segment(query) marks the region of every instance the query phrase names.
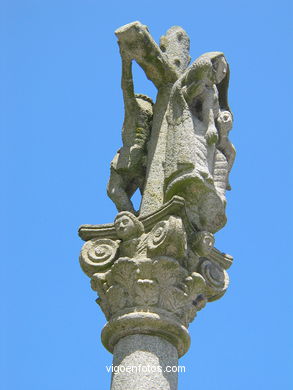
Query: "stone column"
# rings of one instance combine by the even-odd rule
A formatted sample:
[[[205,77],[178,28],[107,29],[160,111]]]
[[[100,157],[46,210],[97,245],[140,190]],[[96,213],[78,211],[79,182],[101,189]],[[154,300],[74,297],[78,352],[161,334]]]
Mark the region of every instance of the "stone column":
[[[127,336],[123,338],[115,345],[113,363],[114,370],[112,377],[111,390],[177,390],[177,373],[174,369],[178,364],[178,355],[177,350],[172,344],[160,337],[147,335],[135,334],[136,335]]]

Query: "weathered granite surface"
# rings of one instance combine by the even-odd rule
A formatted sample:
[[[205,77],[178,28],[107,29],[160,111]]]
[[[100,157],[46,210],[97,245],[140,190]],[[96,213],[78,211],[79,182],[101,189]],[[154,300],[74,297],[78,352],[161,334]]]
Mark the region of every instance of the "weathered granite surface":
[[[115,346],[114,351],[113,368],[115,368],[112,377],[111,390],[135,390],[139,389],[144,390],[177,390],[177,373],[174,369],[178,364],[178,357],[176,348],[171,344],[160,337],[154,336],[134,334],[121,339]]]
[[[232,257],[214,248],[214,234],[226,224],[226,190],[230,189],[229,176],[235,157],[235,150],[228,137],[234,119],[228,104],[229,65],[222,52],[210,52],[202,55],[190,65],[189,38],[184,30],[177,26],[170,28],[157,46],[147,28],[139,22],[133,22],[116,30],[122,61],[122,86],[125,110],[125,116],[122,131],[122,146],[113,159],[107,191],[119,211],[113,223],[101,225],[82,225],[79,230],[80,237],[86,241],[81,251],[80,262],[82,269],[91,279],[91,285],[98,295],[97,301],[106,316],[107,322],[102,332],[102,342],[109,351],[114,353],[114,364],[125,365],[137,362],[153,364],[162,358],[164,362],[174,362],[188,351],[190,340],[188,329],[189,324],[206,304],[223,296],[227,289],[229,281],[227,270],[232,262]],[[113,375],[112,390],[141,389],[177,389],[177,375],[142,378],[120,372]],[[134,92],[132,73],[132,61],[136,61],[159,91],[155,103],[148,97]],[[141,190],[142,198],[140,209],[135,210],[131,201],[132,196],[137,189]]]

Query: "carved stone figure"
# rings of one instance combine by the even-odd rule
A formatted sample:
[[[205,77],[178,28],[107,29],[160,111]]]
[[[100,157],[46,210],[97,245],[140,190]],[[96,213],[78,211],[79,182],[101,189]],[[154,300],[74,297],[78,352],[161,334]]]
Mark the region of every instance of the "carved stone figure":
[[[187,66],[190,60],[189,53],[189,39],[185,31],[179,27],[172,27],[161,40],[161,49],[156,43],[151,36],[147,28],[139,22],[134,22],[118,29],[115,33],[118,39],[121,55],[123,60],[125,54],[140,65],[148,77],[154,84],[158,91],[155,105],[153,107],[153,118],[150,139],[148,143],[148,148],[146,172],[144,187],[140,210],[139,211],[141,215],[146,215],[151,213],[160,208],[164,203],[164,165],[166,154],[166,134],[168,125],[166,119],[166,111],[168,106],[172,86]]]
[[[152,109],[153,103],[151,99],[144,95],[138,95],[134,93],[131,66],[131,61],[121,50],[122,60],[122,86],[124,99],[125,117],[122,132],[123,147],[117,153],[111,163],[111,172],[107,190],[108,195],[114,202],[119,211],[126,210],[135,213],[131,199],[135,191],[139,189],[142,195],[146,172],[146,167],[147,143],[150,137],[153,111]]]
[[[219,152],[216,157],[214,172],[214,180],[215,184],[219,189],[221,188],[225,191],[224,189],[231,190],[231,185],[230,187],[228,175],[230,172],[233,165],[236,153],[234,146],[228,138],[229,132],[232,128],[232,116],[230,111],[220,111],[216,121],[217,128],[219,132],[219,140],[217,144],[217,149],[224,155],[224,159]],[[224,165],[226,160],[228,165],[226,173],[227,175],[226,179],[223,184],[223,181],[221,187],[221,180],[217,180],[218,174],[217,170],[221,170],[221,164],[219,162],[224,160]],[[224,183],[227,182],[227,186],[225,188]],[[221,172],[219,172],[219,176],[221,177]],[[217,167],[219,163],[219,168]]]
[[[146,248],[145,242],[144,227],[143,225],[134,214],[126,211],[118,213],[116,217],[114,223],[115,228],[118,238],[122,241],[120,245],[120,256],[132,258],[133,257],[137,258],[137,257],[145,254]]]
[[[229,76],[229,69],[223,54],[218,52],[205,53],[195,61],[175,83],[172,89],[167,115],[168,126],[165,172],[165,199],[169,200],[175,195],[180,195],[185,199],[191,221],[199,228],[215,232],[226,223],[225,210],[226,200],[225,195],[228,179],[229,167],[225,154],[219,164],[220,159],[218,145],[220,137],[225,144],[224,137],[225,127],[222,113],[225,112],[231,116],[227,101],[227,92]]]
[[[114,363],[123,366],[162,361],[170,364],[186,353],[190,345],[189,324],[206,304],[223,296],[228,287],[229,279],[226,271],[232,263],[232,257],[214,248],[214,233],[225,225],[226,190],[230,189],[229,176],[235,157],[235,150],[228,137],[232,127],[233,117],[228,104],[229,66],[222,52],[212,52],[203,54],[189,66],[189,37],[181,27],[175,26],[170,28],[160,41],[160,47],[155,43],[146,27],[139,22],[133,22],[116,30],[122,61],[122,84],[125,112],[122,134],[123,146],[113,158],[107,192],[119,211],[113,223],[102,225],[82,225],[78,233],[85,243],[81,251],[80,262],[82,269],[91,279],[91,286],[98,295],[97,301],[106,316],[107,322],[102,332],[102,341],[105,347],[114,354]],[[159,388],[163,390],[177,390],[177,374],[164,375],[160,372],[156,375],[128,376],[115,372],[112,378],[111,390],[142,390],[146,388]],[[132,74],[132,61],[136,61],[158,89],[155,105],[146,95],[135,95]],[[141,209],[135,211],[130,198],[138,188],[142,193]]]
[[[234,160],[235,150],[228,138],[228,133],[232,126],[232,115],[229,108],[227,96],[229,80],[229,67],[222,52],[213,52],[202,55],[190,66],[189,39],[185,31],[181,27],[173,26],[160,41],[160,47],[154,42],[145,25],[135,22],[116,30],[122,59],[122,84],[123,92],[128,90],[124,80],[127,74],[130,81],[129,61],[135,60],[143,69],[149,79],[153,81],[158,90],[157,100],[153,110],[153,116],[148,144],[145,157],[146,164],[145,177],[139,188],[142,190],[141,215],[146,215],[157,210],[175,195],[181,196],[185,199],[190,219],[197,229],[216,232],[226,224],[225,208],[226,204],[225,190],[230,187],[228,177]],[[127,199],[117,208],[134,212],[132,205]],[[116,180],[109,193],[113,199],[113,194],[122,192]],[[135,104],[133,98],[126,107],[126,111]],[[128,191],[128,199],[134,191]],[[125,101],[128,95],[124,92]],[[143,177],[140,172],[137,177]]]

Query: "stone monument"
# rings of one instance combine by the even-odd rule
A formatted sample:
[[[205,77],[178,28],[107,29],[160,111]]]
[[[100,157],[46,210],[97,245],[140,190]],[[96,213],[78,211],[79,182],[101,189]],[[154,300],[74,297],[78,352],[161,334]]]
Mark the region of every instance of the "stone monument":
[[[189,324],[206,304],[222,297],[228,286],[228,276],[226,271],[232,263],[232,257],[214,248],[214,234],[225,225],[226,190],[230,189],[228,177],[235,157],[235,149],[227,137],[232,127],[233,117],[228,104],[229,66],[222,52],[210,52],[202,55],[190,65],[189,38],[186,32],[179,26],[171,27],[161,39],[159,45],[154,41],[147,28],[139,22],[133,22],[118,29],[115,33],[118,39],[122,63],[122,84],[125,112],[122,134],[123,145],[111,162],[110,175],[107,191],[119,211],[113,223],[98,225],[82,225],[79,230],[80,237],[86,242],[81,250],[80,263],[83,270],[91,279],[91,285],[98,295],[97,302],[106,316],[107,322],[102,331],[102,344],[114,354],[111,390],[177,390],[177,372],[167,367],[176,367],[179,358],[187,352],[190,345]],[[159,91],[155,102],[145,95],[135,93],[132,75],[132,61],[137,62]],[[136,190],[140,190],[142,197],[139,211],[134,209],[131,198]]]

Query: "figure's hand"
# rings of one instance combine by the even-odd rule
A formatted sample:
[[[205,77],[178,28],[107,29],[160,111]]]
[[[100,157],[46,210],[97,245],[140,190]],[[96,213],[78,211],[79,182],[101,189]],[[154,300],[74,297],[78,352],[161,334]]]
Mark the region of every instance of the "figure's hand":
[[[217,143],[218,139],[218,132],[215,126],[214,125],[210,125],[206,133],[205,137],[209,146],[210,145]]]

